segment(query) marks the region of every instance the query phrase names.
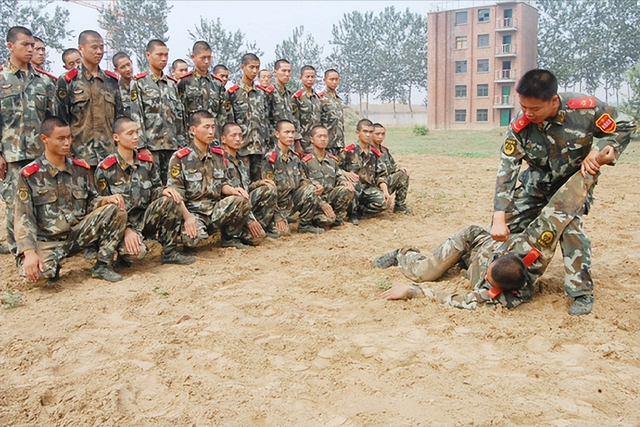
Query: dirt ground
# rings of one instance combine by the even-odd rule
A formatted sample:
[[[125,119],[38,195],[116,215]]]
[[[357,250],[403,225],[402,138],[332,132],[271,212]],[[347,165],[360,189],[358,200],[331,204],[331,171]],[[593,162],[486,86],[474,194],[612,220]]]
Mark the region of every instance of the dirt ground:
[[[295,235],[242,251],[210,245],[199,251],[197,264],[189,266],[161,266],[157,246],[150,257],[125,272],[125,279],[113,285],[90,277],[91,262],[75,257],[63,267],[62,278],[53,289],[35,288],[20,281],[11,256],[0,256],[2,290],[17,289],[26,296],[23,307],[0,310],[1,334],[0,426],[240,426],[395,426],[640,426],[640,234],[638,152],[625,162],[605,169],[596,191],[596,203],[585,222],[593,243],[596,301],[593,314],[576,318],[566,314],[570,301],[563,296],[563,271],[559,255],[548,269],[533,302],[510,311],[485,307],[473,312],[448,308],[426,299],[388,303],[379,299],[379,281],[404,282],[397,269],[375,270],[370,265],[376,255],[399,246],[414,246],[431,251],[450,234],[470,223],[485,225],[490,218],[497,160],[416,155],[397,157],[413,171],[408,201],[416,212],[411,217],[391,214],[334,229],[321,236]],[[452,273],[433,287],[464,290],[469,283]],[[169,292],[167,297],[153,292],[155,286]]]

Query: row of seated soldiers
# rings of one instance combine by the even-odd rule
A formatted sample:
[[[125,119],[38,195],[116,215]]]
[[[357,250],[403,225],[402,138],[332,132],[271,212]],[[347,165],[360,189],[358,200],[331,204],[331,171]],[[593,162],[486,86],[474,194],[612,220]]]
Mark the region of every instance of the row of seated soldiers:
[[[163,246],[161,262],[167,264],[192,264],[196,246],[220,231],[222,246],[246,249],[247,245],[257,245],[264,237],[275,238],[290,234],[292,218],[297,212],[298,232],[321,234],[328,228],[338,226],[347,220],[357,223],[359,217],[380,213],[392,204],[391,194],[395,193],[396,205],[404,206],[409,177],[406,169],[398,168],[388,150],[381,144],[385,134],[384,127],[363,118],[357,126],[358,143],[345,147],[337,157],[327,152],[328,132],[324,126],[316,124],[311,133],[312,149],[302,157],[292,149],[296,134],[295,124],[285,119],[278,122],[274,131],[277,145],[262,158],[260,179],[251,181],[246,164],[237,157],[243,142],[242,128],[232,121],[223,126],[221,136],[222,148],[215,145],[216,127],[215,116],[202,109],[191,116],[191,144],[172,153],[167,166],[167,184],[163,185],[153,157],[138,150],[139,128],[135,120],[125,116],[118,118],[113,125],[116,151],[100,162],[94,173],[86,162],[68,156],[72,140],[70,127],[62,118],[54,117],[43,121],[41,136],[45,146],[44,154],[21,170],[18,179],[14,217],[18,272],[33,282],[58,280],[61,260],[87,248],[97,248],[97,260],[93,270],[94,277],[117,282],[123,278],[113,267],[125,267],[149,251],[144,239],[155,239]],[[379,145],[373,144],[374,134]]]

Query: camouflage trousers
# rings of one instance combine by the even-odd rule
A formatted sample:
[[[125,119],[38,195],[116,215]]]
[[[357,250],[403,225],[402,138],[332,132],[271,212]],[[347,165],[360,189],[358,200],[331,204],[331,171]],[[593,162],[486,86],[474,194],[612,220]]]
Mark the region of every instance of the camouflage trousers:
[[[356,209],[357,214],[368,215],[376,215],[384,211],[386,207],[384,200],[383,193],[381,189],[375,186],[362,187],[361,185],[356,183],[355,185],[355,192],[354,201],[352,209]]]
[[[303,183],[285,198],[279,197],[277,202],[279,209],[279,218],[287,218],[299,211],[300,225],[310,225],[314,222],[320,226],[328,226],[334,222],[334,219],[329,218],[324,215],[320,207],[321,200],[314,192],[316,187],[310,183]],[[269,226],[276,218],[275,217],[269,220]]]
[[[273,218],[277,201],[277,190],[275,186],[269,185],[261,185],[250,192],[250,200],[251,212],[256,220],[261,224],[263,228],[267,228],[269,221]]]
[[[395,193],[395,208],[402,208],[406,207],[406,199],[408,190],[409,182],[409,176],[403,171],[399,170],[386,178],[387,185],[389,194]]]
[[[153,152],[152,150],[153,160],[155,166],[159,172],[163,187],[165,185],[166,185],[168,177],[169,169],[169,162],[175,150],[158,150]]]
[[[2,197],[5,201],[6,215],[7,244],[12,254],[16,255],[17,248],[14,235],[14,226],[15,218],[14,205],[16,186],[20,170],[25,166],[34,160],[24,160],[22,161],[7,163],[7,170],[2,189]]]
[[[196,218],[198,229],[198,235],[194,238],[189,237],[183,230],[182,235],[183,244],[188,247],[193,247],[207,239],[218,230],[221,231],[223,239],[228,238],[238,237],[242,235],[243,229],[247,223],[250,211],[249,201],[239,196],[227,196],[216,203],[212,213],[208,215],[192,212]]]
[[[354,198],[354,193],[346,187],[342,185],[335,187],[322,195],[321,198],[324,201],[329,203],[333,209],[336,219],[342,220],[346,219],[347,211],[352,205]],[[321,227],[320,222],[325,218],[317,218],[321,221],[317,221],[314,217],[314,222]]]
[[[90,213],[72,229],[66,240],[49,242],[38,241],[36,251],[44,265],[44,270],[41,274],[41,279],[49,279],[54,277],[61,262],[64,258],[72,256],[80,252],[87,247],[98,247],[97,261],[112,264],[114,256],[125,231],[127,218],[126,212],[120,210],[116,205],[109,204],[98,208]],[[18,256],[18,271],[21,276],[25,276],[23,266],[24,256]]]

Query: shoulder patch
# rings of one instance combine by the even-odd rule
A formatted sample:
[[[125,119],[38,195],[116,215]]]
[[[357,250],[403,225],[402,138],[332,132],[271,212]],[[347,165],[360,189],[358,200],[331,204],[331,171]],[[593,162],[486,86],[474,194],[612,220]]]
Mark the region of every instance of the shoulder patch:
[[[43,69],[36,67],[35,66],[35,70],[50,77],[55,80],[57,80],[58,77],[57,77],[53,74]]]
[[[224,150],[218,147],[210,147],[210,151],[214,153],[224,157],[225,152],[224,151]]]
[[[595,108],[596,104],[596,98],[593,96],[587,96],[589,97],[577,98],[571,99],[567,101],[567,107],[573,109],[588,109]]]
[[[530,121],[527,117],[523,115],[512,123],[511,127],[514,132],[518,133],[524,129],[530,122]]]
[[[375,147],[371,147],[371,151],[378,157],[381,157],[382,153],[376,148]]]
[[[510,156],[514,153],[516,149],[517,141],[509,138],[505,140],[504,145],[503,151],[506,155]]]
[[[302,96],[303,92],[303,90],[300,90],[296,92],[293,96],[296,98],[300,98]]]
[[[137,74],[134,77],[136,80],[141,79],[147,76],[149,74],[146,72],[141,72]]]
[[[91,169],[90,165],[86,162],[82,160],[78,159],[73,159],[72,162],[76,165],[82,167],[86,169]]]
[[[348,152],[348,151],[352,151],[356,148],[355,144],[352,144],[348,146],[343,149],[343,151]]]
[[[189,147],[185,147],[181,149],[177,151],[176,151],[175,155],[180,159],[186,156],[190,153],[191,153],[191,149]]]
[[[137,156],[136,156],[138,160],[149,162],[153,162],[153,156],[147,154],[141,153],[137,153]]]
[[[317,92],[317,96],[320,98],[324,97],[324,96],[326,93],[326,91],[322,91],[318,93]]]
[[[269,163],[270,163],[274,164],[277,158],[277,152],[275,151],[273,151],[269,157],[268,159]]]
[[[68,82],[71,82],[78,74],[78,69],[76,68],[74,68],[68,72],[64,75],[64,79]]]
[[[240,86],[236,84],[233,85],[233,86],[229,88],[227,92],[230,94],[232,94],[240,88]]]
[[[99,166],[103,169],[106,170],[108,169],[116,163],[117,163],[117,159],[115,155],[111,155],[101,162]]]
[[[178,81],[179,80],[174,77],[175,76],[169,75],[167,74],[166,76],[168,79],[173,81],[177,83]]]
[[[341,161],[340,160],[338,157],[332,154],[328,154],[328,157],[336,161],[337,162]]]
[[[109,76],[117,80],[119,80],[119,76],[115,72],[108,70],[104,70],[105,75]]]
[[[307,162],[313,158],[313,154],[309,153],[303,157],[302,160],[305,162]]]
[[[596,120],[595,124],[605,133],[612,133],[616,131],[617,125],[615,121],[608,113],[605,113]]]
[[[193,71],[190,71],[188,72],[183,75],[182,76],[180,79],[183,79],[192,75],[193,75]]]
[[[36,163],[34,162],[24,167],[21,172],[23,176],[28,177],[39,170],[40,166]]]
[[[219,77],[216,75],[212,73],[211,72],[211,77],[221,82],[223,82],[223,80]]]

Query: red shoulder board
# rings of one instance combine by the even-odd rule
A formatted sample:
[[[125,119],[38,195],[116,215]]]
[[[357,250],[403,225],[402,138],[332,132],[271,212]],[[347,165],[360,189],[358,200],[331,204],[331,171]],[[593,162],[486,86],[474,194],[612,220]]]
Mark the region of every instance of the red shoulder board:
[[[210,151],[217,154],[221,156],[224,156],[225,152],[221,148],[217,147],[210,147]]]
[[[332,154],[328,154],[328,157],[331,158],[336,161],[339,162],[339,158],[336,156]]]
[[[240,88],[240,86],[236,84],[229,88],[227,92],[230,94],[232,94]]]
[[[2,71],[4,69],[2,64],[1,66],[0,64],[0,71]]]
[[[299,158],[303,157],[300,155],[302,154],[297,153],[299,152],[293,151],[292,151],[294,155],[295,155]]]
[[[149,162],[153,162],[153,158],[152,155],[150,155],[142,153],[137,153],[137,159],[143,161]]]
[[[302,96],[303,92],[303,90],[300,90],[296,92],[293,96],[296,98],[300,98]]]
[[[264,90],[267,89],[263,86],[259,84],[256,84],[255,87],[260,89]]]
[[[303,157],[302,160],[306,162],[312,159],[313,157],[314,156],[310,153],[309,153]]]
[[[324,91],[320,91],[322,92],[317,93],[317,95],[320,99],[321,98],[327,93]]]
[[[371,150],[376,156],[381,157],[382,154],[377,148],[371,147]]]
[[[596,98],[592,96],[588,96],[590,97],[578,98],[570,99],[567,103],[567,107],[573,109],[588,109],[595,108],[596,104]]]
[[[146,72],[143,72],[136,74],[134,77],[136,80],[141,79],[147,76],[149,74]]]
[[[274,164],[277,158],[277,152],[275,151],[273,151],[271,155],[269,157],[268,161],[273,164]]]
[[[512,130],[517,133],[518,133],[524,129],[530,122],[530,120],[524,115],[518,119],[511,124]]]
[[[82,167],[86,169],[91,169],[90,165],[86,162],[82,160],[78,159],[73,159],[72,162],[76,165]]]
[[[177,80],[176,78],[172,76],[167,74],[166,77],[170,80],[175,81],[173,82],[178,82],[178,78]]]
[[[112,166],[116,163],[117,163],[117,159],[115,155],[111,155],[101,162],[99,166],[103,169],[106,170]]]
[[[345,152],[352,151],[356,148],[355,144],[352,144],[348,146],[343,149]]]
[[[117,80],[119,80],[119,75],[112,71],[108,70],[104,70],[104,72],[106,75],[111,77]]]
[[[490,298],[494,299],[503,292],[500,289],[493,287],[491,289],[487,290],[487,294]]]
[[[532,248],[530,252],[523,258],[523,262],[528,269],[540,256],[542,252],[535,248]]]
[[[36,67],[35,66],[36,71],[37,71],[50,77],[55,80],[57,80],[57,77],[51,73],[50,73],[43,69]]]
[[[185,147],[179,150],[175,153],[178,158],[180,159],[188,155],[191,151],[192,150],[188,147]]]
[[[216,75],[212,73],[211,72],[211,77],[220,81],[221,82],[223,82],[223,80],[219,77]]]
[[[193,71],[190,71],[188,72],[183,75],[182,75],[181,79],[182,79],[189,76],[193,75]]]
[[[255,86],[261,89],[267,93],[271,93],[276,89],[272,86],[265,87],[260,85],[257,85]]]
[[[68,82],[72,82],[70,81],[75,78],[78,74],[78,69],[76,68],[74,68],[68,72],[64,75],[64,79]]]
[[[32,175],[34,173],[39,170],[40,166],[36,163],[34,162],[24,167],[21,173],[22,173],[23,176],[28,177]]]

